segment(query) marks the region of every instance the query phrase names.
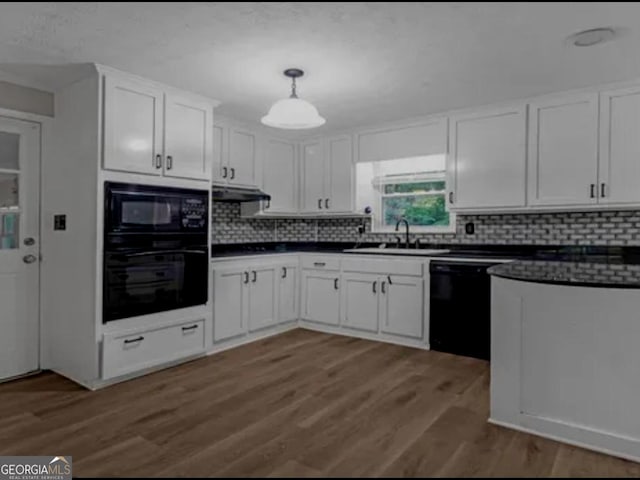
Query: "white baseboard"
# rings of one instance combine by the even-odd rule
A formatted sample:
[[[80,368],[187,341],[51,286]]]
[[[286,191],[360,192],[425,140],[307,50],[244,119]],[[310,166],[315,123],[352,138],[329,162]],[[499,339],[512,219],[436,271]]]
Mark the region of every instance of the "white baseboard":
[[[488,422],[495,425],[542,437],[559,442],[616,457],[635,462],[640,463],[640,456],[637,456],[623,452],[617,451],[603,446],[586,443],[582,441],[570,438],[562,437],[539,430],[508,422],[503,422],[489,417]],[[612,441],[618,440],[618,437],[611,436]]]

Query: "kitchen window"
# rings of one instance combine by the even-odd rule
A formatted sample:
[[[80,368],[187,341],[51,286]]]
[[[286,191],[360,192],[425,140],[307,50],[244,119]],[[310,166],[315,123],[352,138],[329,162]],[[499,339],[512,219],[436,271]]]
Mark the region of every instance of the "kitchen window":
[[[455,231],[455,215],[449,212],[446,200],[447,191],[446,182],[445,155],[432,155],[428,156],[372,162],[359,163],[356,168],[358,209],[371,208],[373,221],[372,225],[373,231],[384,232],[395,231],[396,222],[403,218],[407,220],[412,231],[426,233],[442,233]]]

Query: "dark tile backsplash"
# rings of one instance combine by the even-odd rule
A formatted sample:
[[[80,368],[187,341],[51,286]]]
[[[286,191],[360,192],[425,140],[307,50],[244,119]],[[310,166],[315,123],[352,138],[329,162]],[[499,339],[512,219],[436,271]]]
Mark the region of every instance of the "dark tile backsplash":
[[[640,211],[609,211],[601,212],[468,215],[457,215],[456,233],[440,234],[411,234],[412,239],[419,237],[424,244],[433,243],[484,244],[579,245],[640,246]],[[244,219],[240,217],[240,203],[218,203],[214,202],[212,210],[213,228],[213,244],[285,241],[335,241],[356,242],[358,238],[357,228],[363,221],[366,225],[366,232],[361,239],[366,242],[394,242],[396,233],[371,233],[370,221],[357,218],[305,219]],[[465,234],[465,225],[469,222],[474,222],[475,234]]]

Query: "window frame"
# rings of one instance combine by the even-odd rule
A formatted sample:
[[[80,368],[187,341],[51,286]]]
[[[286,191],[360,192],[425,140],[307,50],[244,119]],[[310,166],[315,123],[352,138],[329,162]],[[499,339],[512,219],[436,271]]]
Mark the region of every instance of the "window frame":
[[[434,172],[422,172],[414,174],[391,175],[381,177],[377,179],[374,178],[373,183],[379,187],[374,187],[377,192],[377,200],[379,216],[375,213],[372,216],[372,233],[396,233],[395,226],[387,225],[383,225],[384,217],[384,198],[390,198],[411,197],[444,196],[445,209],[449,214],[449,225],[445,226],[441,225],[434,226],[420,225],[410,225],[410,232],[430,234],[447,233],[455,233],[456,229],[456,214],[450,211],[447,199],[447,172],[443,170]],[[404,193],[384,193],[384,185],[430,182],[443,180],[445,189],[433,191]]]

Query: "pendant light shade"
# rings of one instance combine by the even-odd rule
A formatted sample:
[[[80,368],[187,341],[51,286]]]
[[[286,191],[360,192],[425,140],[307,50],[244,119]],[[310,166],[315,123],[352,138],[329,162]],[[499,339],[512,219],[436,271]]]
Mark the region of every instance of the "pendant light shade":
[[[324,124],[326,120],[320,116],[317,109],[308,101],[298,98],[296,92],[296,78],[300,77],[305,73],[301,70],[297,69],[289,69],[284,72],[284,75],[292,79],[292,92],[289,98],[279,100],[273,104],[266,116],[262,117],[262,123],[272,127],[286,129],[306,129],[318,127]]]

